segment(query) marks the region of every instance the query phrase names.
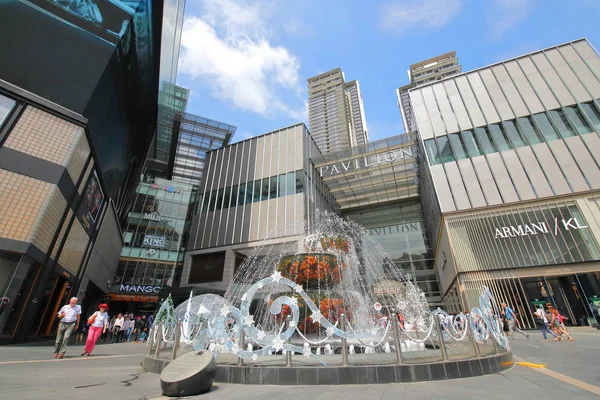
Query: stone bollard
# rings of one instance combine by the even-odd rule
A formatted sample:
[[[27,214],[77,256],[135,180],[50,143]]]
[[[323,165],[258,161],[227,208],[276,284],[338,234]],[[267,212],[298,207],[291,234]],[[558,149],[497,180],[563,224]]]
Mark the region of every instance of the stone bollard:
[[[476,358],[480,358],[481,357],[480,350],[476,340],[475,333],[472,328],[470,323],[467,320],[467,324],[466,329],[468,330],[467,334],[469,335],[469,338],[474,348]]]
[[[181,322],[177,321],[175,328],[175,334],[173,347],[172,354],[172,360],[174,360],[177,358],[177,354],[180,343],[181,337],[181,328],[182,330]]]
[[[292,367],[292,356],[293,352],[289,350],[285,352],[286,366],[287,367]],[[285,328],[286,332],[290,325],[291,319],[292,319],[291,314],[286,317]],[[291,335],[289,339],[288,337],[287,343],[291,343]]]
[[[402,364],[402,353],[401,346],[399,329],[397,316],[394,312],[391,316],[390,324],[391,323],[392,323],[395,347],[396,356],[397,362],[398,364]]]
[[[441,324],[441,323],[438,316],[434,314],[434,321],[438,337],[438,341],[443,361],[448,361],[448,358],[442,331]]]
[[[154,327],[150,330],[148,338],[148,342],[147,347],[148,345],[147,354],[149,356],[151,356],[152,352],[152,348],[154,344],[154,332],[156,328]]]
[[[156,334],[156,339],[155,346],[156,344],[155,351],[155,358],[159,358],[162,342],[162,331],[163,321],[156,326],[157,333]]]
[[[343,337],[342,336],[341,341],[342,366],[344,367],[348,367],[349,363],[348,358],[348,352],[347,339]],[[346,317],[344,313],[340,314],[340,325],[341,329],[345,334],[346,328]]]
[[[245,332],[243,328],[243,326],[240,332],[239,346],[240,350],[244,350],[245,344]],[[242,357],[238,357],[237,360],[237,364],[238,366],[242,366],[243,364],[243,359]]]

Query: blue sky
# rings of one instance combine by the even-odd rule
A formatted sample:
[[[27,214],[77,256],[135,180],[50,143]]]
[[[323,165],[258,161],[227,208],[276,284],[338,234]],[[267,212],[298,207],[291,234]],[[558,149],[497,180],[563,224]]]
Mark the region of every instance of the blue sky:
[[[411,64],[455,49],[465,71],[585,36],[600,50],[600,0],[400,0],[396,1],[322,0],[287,1],[281,0],[187,0],[186,13],[179,66],[178,84],[191,90],[188,112],[234,125],[238,127],[234,142],[299,122],[308,123],[306,79],[336,67],[342,68],[347,80],[359,80],[363,95],[367,123],[372,141],[401,133],[403,129],[395,93],[395,88],[409,83],[406,71]]]

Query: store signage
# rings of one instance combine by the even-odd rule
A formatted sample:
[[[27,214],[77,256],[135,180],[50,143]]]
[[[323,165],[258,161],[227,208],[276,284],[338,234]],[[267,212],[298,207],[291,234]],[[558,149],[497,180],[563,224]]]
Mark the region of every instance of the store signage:
[[[372,236],[382,236],[402,233],[415,232],[419,232],[420,228],[419,223],[414,223],[402,224],[393,226],[374,228],[368,229],[369,234]]]
[[[144,246],[163,248],[165,247],[166,242],[166,238],[163,236],[159,236],[145,235],[143,243]]]
[[[120,288],[120,292],[135,293],[159,293],[162,287],[158,286],[144,285],[137,285],[121,284]]]
[[[399,149],[373,155],[359,158],[325,166],[319,168],[321,177],[326,176],[331,176],[346,172],[347,172],[379,165],[385,163],[392,163],[400,159],[400,160],[409,158],[412,159],[414,158],[412,147]]]
[[[159,222],[161,222],[162,218],[162,215],[159,213],[155,211],[156,212],[148,213],[144,213],[143,215],[143,219],[148,220]]]
[[[589,227],[581,224],[576,218],[563,219],[555,218],[553,226],[549,227],[547,222],[541,222],[512,226],[506,226],[498,228],[495,228],[495,239],[502,239],[511,237],[528,236],[540,234],[547,234],[552,232],[556,236],[559,230],[567,231],[585,229]]]
[[[159,303],[159,296],[143,295],[120,294],[116,293],[111,293],[110,296],[111,300],[118,301],[142,302],[151,303]]]
[[[169,192],[170,193],[182,193],[182,190],[180,189],[167,186],[165,186],[154,184],[150,184],[151,188],[157,189]]]

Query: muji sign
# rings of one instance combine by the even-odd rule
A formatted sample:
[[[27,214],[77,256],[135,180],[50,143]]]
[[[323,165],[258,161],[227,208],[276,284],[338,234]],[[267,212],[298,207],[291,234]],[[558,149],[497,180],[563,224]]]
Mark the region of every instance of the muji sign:
[[[581,224],[575,217],[560,219],[556,217],[553,222],[552,227],[545,221],[533,223],[514,226],[504,226],[499,228],[495,228],[495,239],[503,239],[511,237],[529,236],[534,235],[552,233],[557,236],[559,230],[567,231],[585,229],[589,226]]]

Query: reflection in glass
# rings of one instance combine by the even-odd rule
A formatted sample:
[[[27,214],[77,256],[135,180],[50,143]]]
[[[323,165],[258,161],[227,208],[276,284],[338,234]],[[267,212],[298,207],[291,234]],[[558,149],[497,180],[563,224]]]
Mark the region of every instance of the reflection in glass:
[[[558,135],[556,131],[550,122],[546,113],[539,113],[532,116],[539,127],[546,141],[550,141],[558,139]]]
[[[461,135],[457,133],[448,135],[449,140],[454,153],[455,160],[461,160],[469,157],[465,149],[465,145],[463,142]]]
[[[436,138],[436,139],[440,153],[441,161],[443,163],[447,162],[454,161],[454,159],[451,147],[447,136],[441,136]]]
[[[591,121],[595,128],[596,132],[600,132],[600,112],[593,103],[582,103],[581,106],[583,109],[585,113]]]
[[[521,129],[528,141],[530,145],[532,145],[544,142],[543,136],[541,134],[538,129],[533,123],[530,117],[523,117],[518,119],[518,125]]]
[[[551,118],[558,130],[562,138],[565,138],[575,136],[576,134],[574,130],[562,110],[553,110],[548,112]]]
[[[579,108],[575,106],[571,106],[569,107],[565,107],[566,114],[577,130],[580,135],[588,133],[593,132],[593,130],[584,117],[581,112]]]
[[[462,137],[466,148],[470,157],[480,156],[481,152],[472,130],[466,130],[461,132]]]
[[[441,163],[442,162],[434,139],[429,139],[424,142],[425,146],[431,165],[436,165]]]
[[[504,151],[509,150],[513,147],[511,147],[505,132],[503,130],[501,125],[497,124],[491,124],[490,129],[494,142],[498,151]]]
[[[475,133],[478,142],[483,153],[484,154],[488,154],[492,153],[497,152],[497,150],[494,145],[490,140],[490,136],[489,131],[486,127],[481,127],[479,128],[475,128]]]
[[[507,121],[504,121],[504,127],[507,135],[510,139],[514,148],[522,147],[526,145],[525,140],[520,134],[515,124],[515,120],[511,120]]]

